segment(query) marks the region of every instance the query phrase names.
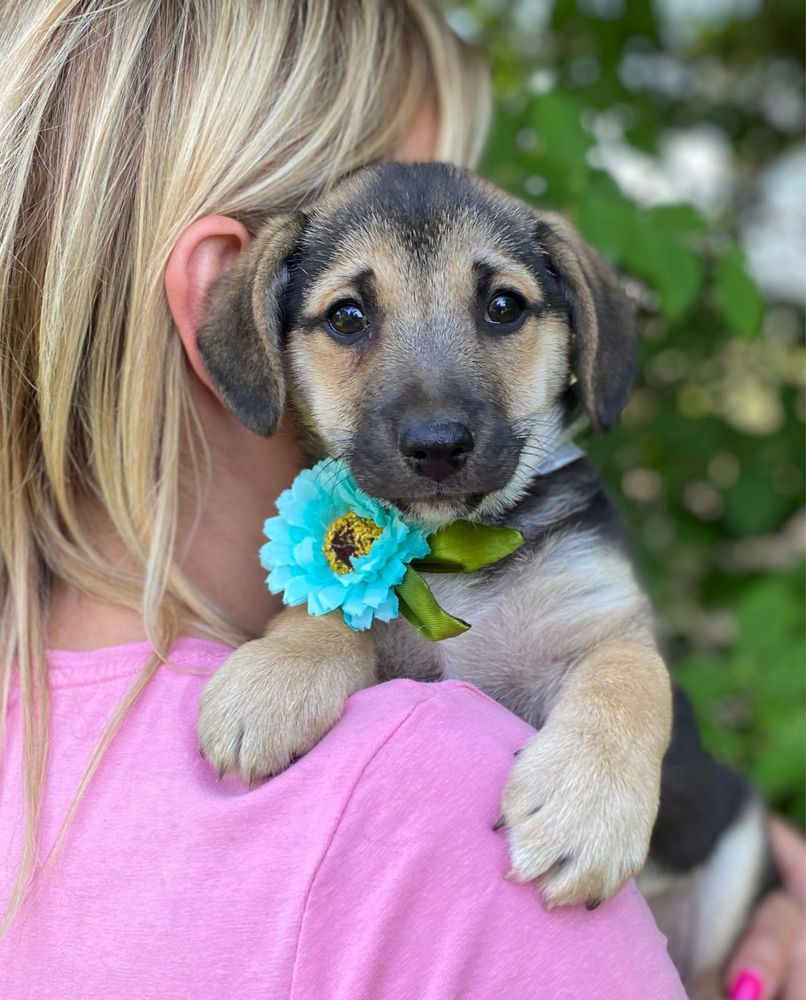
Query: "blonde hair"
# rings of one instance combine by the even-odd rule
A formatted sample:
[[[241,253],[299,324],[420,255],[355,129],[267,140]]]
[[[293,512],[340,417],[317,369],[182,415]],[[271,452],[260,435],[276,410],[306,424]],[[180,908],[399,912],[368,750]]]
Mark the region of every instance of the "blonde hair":
[[[163,290],[163,272],[172,247],[188,223],[211,212],[234,216],[252,230],[272,214],[300,207],[354,168],[390,156],[428,98],[438,101],[438,158],[471,165],[479,151],[488,113],[487,75],[479,58],[453,35],[424,0],[52,0],[3,5],[0,20],[3,84],[0,99],[0,651],[0,727],[6,719],[12,676],[16,672],[23,709],[23,774],[26,833],[18,877],[5,922],[17,911],[38,869],[37,828],[46,776],[49,707],[44,625],[53,580],[139,611],[156,653],[126,696],[93,754],[62,831],[115,732],[177,635],[187,628],[235,644],[245,637],[184,578],[173,557],[177,533],[179,451],[182,436],[198,428],[188,388],[181,345],[172,328]],[[140,572],[126,575],[99,554],[82,516],[85,500],[100,505]]]

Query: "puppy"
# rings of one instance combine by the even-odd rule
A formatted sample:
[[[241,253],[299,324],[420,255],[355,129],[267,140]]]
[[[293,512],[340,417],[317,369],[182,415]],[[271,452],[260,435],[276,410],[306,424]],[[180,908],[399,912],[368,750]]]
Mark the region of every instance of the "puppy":
[[[211,292],[198,340],[210,378],[234,415],[256,434],[271,435],[290,405],[311,459],[340,457],[365,493],[434,528],[460,518],[519,529],[526,543],[501,563],[469,575],[432,575],[428,582],[441,606],[473,625],[467,633],[443,642],[427,642],[402,618],[361,633],[349,630],[338,613],[314,618],[302,608],[286,608],[272,620],[265,638],[246,644],[223,665],[204,691],[200,721],[201,748],[221,772],[235,770],[249,782],[279,772],[314,745],[337,720],[350,693],[381,680],[405,675],[420,680],[458,678],[479,687],[539,730],[517,757],[502,802],[515,878],[537,881],[547,904],[600,904],[644,867],[658,810],[662,765],[673,725],[670,679],[655,643],[650,605],[633,575],[616,516],[593,467],[566,442],[579,406],[595,429],[606,432],[617,420],[631,389],[637,347],[633,311],[613,273],[563,218],[528,207],[469,173],[445,165],[388,165],[358,171],[309,210],[273,219]],[[703,870],[736,823],[748,825],[757,841],[742,845],[757,867],[721,909],[731,911],[706,957],[694,956],[693,972],[719,964],[730,947],[759,881],[764,855],[759,813],[745,787],[732,781],[729,808],[706,820],[707,835],[686,839],[681,833],[697,822],[686,782],[696,771],[704,795],[725,784],[715,772],[708,788],[695,735],[695,753],[667,757],[666,775],[674,786],[653,841],[657,848],[651,868],[657,899]],[[692,734],[677,726],[688,747]]]

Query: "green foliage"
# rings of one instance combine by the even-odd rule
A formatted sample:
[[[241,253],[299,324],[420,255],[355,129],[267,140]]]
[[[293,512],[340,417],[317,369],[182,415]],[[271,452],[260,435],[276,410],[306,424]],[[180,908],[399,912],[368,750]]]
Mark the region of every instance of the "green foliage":
[[[772,805],[804,822],[804,579],[799,559],[804,529],[796,519],[803,493],[802,309],[794,304],[767,302],[750,274],[738,238],[741,211],[751,202],[760,172],[801,137],[770,114],[763,94],[766,79],[784,68],[798,89],[802,78],[803,4],[769,0],[756,17],[706,24],[675,41],[669,26],[658,22],[656,4],[555,0],[548,25],[538,18],[547,5],[479,0],[454,5],[473,21],[492,58],[498,109],[480,171],[519,197],[562,211],[617,268],[632,278],[642,307],[641,375],[619,430],[588,443],[628,521],[639,570],[657,607],[670,662],[696,705],[708,746],[758,780]],[[615,133],[622,151],[660,164],[670,131],[707,126],[730,146],[731,197],[715,200],[705,213],[685,199],[672,204],[640,197],[604,170],[603,149]]]
[[[757,581],[743,590],[736,600],[737,636],[728,654],[722,657],[692,656],[678,667],[678,680],[697,696],[704,738],[720,755],[730,759],[752,776],[775,802],[802,820],[802,802],[800,798],[804,780],[802,707],[806,693],[803,665],[806,661],[799,579],[789,580],[783,575]]]
[[[717,306],[731,329],[739,336],[752,337],[758,333],[763,315],[764,303],[757,287],[748,275],[740,251],[733,245],[717,263],[715,274],[715,292]]]

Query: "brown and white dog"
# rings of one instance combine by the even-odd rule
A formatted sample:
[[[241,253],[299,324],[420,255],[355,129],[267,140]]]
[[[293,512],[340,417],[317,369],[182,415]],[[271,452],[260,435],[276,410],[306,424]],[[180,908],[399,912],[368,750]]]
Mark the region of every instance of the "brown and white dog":
[[[438,575],[428,580],[440,604],[473,624],[469,633],[431,644],[401,619],[362,634],[350,630],[337,614],[311,618],[303,608],[286,608],[272,621],[264,638],[244,645],[223,665],[204,691],[200,722],[202,750],[220,771],[237,770],[248,782],[277,773],[314,745],[337,720],[350,693],[384,679],[403,676],[424,680],[459,678],[478,686],[539,730],[515,760],[502,805],[516,877],[536,880],[547,904],[599,904],[643,869],[652,843],[645,883],[679,963],[690,974],[717,967],[728,951],[763,880],[767,856],[760,808],[744,783],[701,751],[686,705],[678,695],[673,746],[663,764],[672,731],[673,701],[669,677],[653,636],[652,611],[634,576],[614,513],[594,468],[579,454],[561,450],[579,402],[597,431],[615,424],[629,396],[637,350],[633,311],[615,276],[566,221],[523,204],[469,173],[438,164],[386,165],[358,171],[309,210],[273,219],[210,295],[198,342],[211,379],[236,417],[257,434],[271,435],[291,405],[311,458],[341,457],[364,492],[434,527],[462,518],[520,529],[524,547],[493,567],[468,575]]]

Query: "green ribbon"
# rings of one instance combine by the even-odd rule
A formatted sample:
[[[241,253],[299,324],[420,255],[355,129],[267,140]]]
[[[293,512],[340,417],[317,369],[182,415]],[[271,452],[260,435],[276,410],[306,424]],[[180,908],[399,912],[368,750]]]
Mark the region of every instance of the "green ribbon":
[[[412,562],[402,582],[395,588],[399,601],[400,613],[427,639],[436,641],[457,636],[471,628],[469,624],[451,615],[441,608],[419,571],[434,573],[473,572],[497,562],[516,551],[524,542],[523,535],[518,530],[479,524],[463,520],[459,520],[441,528],[426,538],[431,550],[428,556]]]
[[[485,525],[464,520],[458,520],[437,530],[426,538],[431,550],[429,555],[412,563],[413,568],[424,572],[437,573],[472,572],[495,563],[517,550],[524,542],[524,537],[518,530]]]
[[[442,609],[422,576],[410,566],[402,582],[395,589],[398,597],[400,614],[410,622],[422,636],[430,640],[435,641],[458,636],[470,628],[469,624],[451,615]]]

